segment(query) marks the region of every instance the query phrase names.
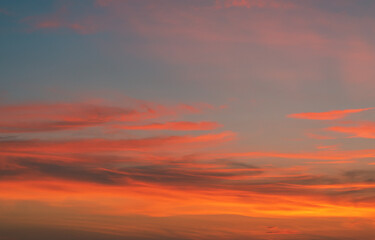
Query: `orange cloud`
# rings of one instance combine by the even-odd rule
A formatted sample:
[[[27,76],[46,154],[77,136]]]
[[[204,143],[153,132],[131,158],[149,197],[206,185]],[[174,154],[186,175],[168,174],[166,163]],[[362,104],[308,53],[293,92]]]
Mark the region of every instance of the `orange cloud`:
[[[73,226],[132,239],[124,232],[124,228],[133,228],[135,239],[144,233],[149,238],[165,234],[160,239],[286,239],[293,237],[277,235],[302,233],[295,238],[338,239],[369,239],[369,235],[347,234],[343,219],[359,217],[373,221],[375,214],[373,193],[375,186],[372,180],[375,173],[367,158],[375,158],[375,149],[339,151],[333,145],[323,146],[317,151],[290,150],[307,146],[296,142],[287,150],[267,150],[274,146],[286,146],[264,130],[264,137],[271,139],[270,143],[252,151],[231,145],[218,148],[217,144],[231,140],[237,135],[231,131],[199,135],[147,135],[152,132],[118,131],[90,132],[95,129],[72,133],[63,131],[97,127],[142,130],[213,130],[219,126],[216,122],[190,122],[173,119],[185,113],[201,113],[200,107],[181,104],[169,106],[141,101],[136,103],[115,105],[86,103],[32,104],[0,107],[0,133],[29,133],[0,137],[0,221],[9,222],[2,212],[7,212],[9,202],[22,207],[12,215],[21,219],[43,202],[42,211],[36,211],[33,221],[39,221],[47,214],[45,222],[54,223],[52,216],[57,211],[64,212],[66,218],[77,216],[77,221],[63,221],[58,217],[54,217],[61,226]],[[199,79],[244,79],[253,86],[274,86],[280,90],[290,80],[301,81],[304,91],[315,90],[303,81],[314,81],[341,74],[336,72],[343,68],[343,78],[355,82],[357,78],[371,79],[373,54],[371,44],[350,44],[354,37],[364,37],[354,30],[363,24],[362,20],[335,15],[311,14],[315,10],[283,11],[279,9],[293,7],[287,3],[297,1],[257,0],[234,0],[216,1],[220,9],[213,9],[214,1],[202,6],[191,1],[166,1],[162,4],[155,1],[132,1],[98,0],[95,4],[106,9],[95,16],[87,16],[86,8],[68,12],[62,10],[48,16],[33,17],[26,20],[36,29],[70,29],[82,34],[103,30],[116,32],[116,37],[123,33],[135,40],[142,39],[129,47],[137,54],[151,53],[174,64],[183,63],[187,74],[198,72]],[[328,112],[290,114],[294,118],[328,120],[341,119],[351,114],[373,109],[359,109],[337,110]],[[197,224],[196,214],[216,221],[223,215],[231,220],[234,215],[257,217],[250,224],[242,218],[239,222],[246,227],[236,230],[237,222],[231,221]],[[189,225],[177,230],[158,225],[167,218],[138,220],[145,216],[176,216],[169,224],[175,226],[187,221],[180,215],[189,215],[193,226],[200,227],[199,231]],[[369,137],[373,135],[372,128],[349,130],[354,136]],[[107,221],[130,215],[137,215],[126,223],[111,224]],[[202,74],[193,67],[218,71],[218,78]],[[257,127],[251,120],[246,127],[238,126],[240,132],[250,132]],[[262,143],[255,138],[245,142],[252,150]],[[326,164],[354,163],[345,170],[345,165],[337,169]],[[332,88],[327,89],[329,97],[333,96],[336,82],[332,81]],[[254,89],[255,96],[261,104],[265,98]],[[243,109],[241,104],[234,118],[241,118]],[[296,84],[290,84],[295,91],[306,97]],[[254,94],[239,90],[239,98]],[[322,223],[316,217],[329,217],[330,221]],[[327,136],[309,135],[318,139],[333,139]],[[102,214],[107,216],[99,221],[92,217]],[[267,222],[272,217],[278,218],[275,224]],[[280,81],[278,86],[266,81]],[[331,129],[348,133],[348,129]],[[272,134],[282,133],[275,130],[272,124]],[[267,127],[270,122],[266,121],[260,125]],[[308,217],[314,217],[313,223],[307,221]],[[233,238],[232,231],[241,236]],[[341,28],[343,22],[352,23]],[[372,224],[367,232],[374,232]],[[322,67],[328,62],[334,66]],[[365,169],[351,169],[358,166]]]
[[[185,214],[234,214],[259,217],[270,216],[341,216],[352,217],[357,216],[368,217],[375,216],[372,199],[364,200],[359,203],[355,201],[358,192],[369,194],[374,187],[373,183],[366,182],[367,177],[374,173],[373,171],[364,172],[358,171],[347,172],[339,178],[321,176],[305,174],[298,176],[271,178],[261,178],[262,172],[255,168],[247,170],[227,172],[198,171],[163,165],[130,166],[122,167],[115,171],[84,166],[54,164],[50,163],[19,160],[20,168],[2,168],[2,174],[0,199],[27,200],[35,200],[65,206],[67,197],[73,202],[89,203],[101,208],[86,209],[78,210],[88,213],[105,213],[110,215],[137,214],[143,214],[153,216],[171,216]],[[247,176],[247,178],[235,178],[235,176]]]
[[[320,140],[328,140],[335,139],[334,137],[323,135],[312,133],[306,133],[306,137],[307,136],[310,138]]]
[[[63,212],[73,211],[80,216],[105,215],[109,218],[136,215],[159,217],[189,215],[220,215],[225,214],[247,216],[262,218],[279,217],[288,218],[305,217],[351,217],[374,218],[375,212],[370,194],[374,187],[373,183],[367,181],[375,172],[371,170],[353,170],[331,175],[309,173],[307,168],[295,166],[283,168],[268,166],[256,166],[244,161],[232,160],[238,157],[271,157],[317,159],[352,158],[375,156],[375,152],[371,150],[354,152],[319,151],[315,153],[235,153],[210,155],[195,153],[196,147],[207,147],[209,143],[216,143],[232,139],[233,133],[224,133],[193,136],[174,136],[154,138],[120,140],[94,139],[65,141],[57,140],[23,140],[2,141],[0,147],[0,201],[15,202],[22,201],[42,203],[51,206],[58,206]],[[276,225],[264,224],[252,234],[279,235],[296,234],[300,231],[289,226],[263,227]],[[121,154],[132,151],[144,153],[130,157]],[[104,232],[100,224],[94,226]],[[49,211],[49,220],[53,214]],[[188,149],[186,155],[184,149]],[[175,155],[170,153],[177,151]],[[163,152],[167,152],[165,158]]]
[[[341,119],[349,115],[350,114],[357,113],[373,109],[375,108],[365,108],[363,109],[354,109],[340,110],[336,110],[325,112],[311,112],[301,113],[291,114],[287,116],[290,118],[306,119],[317,120],[334,120]]]
[[[335,132],[348,134],[352,136],[349,137],[358,138],[375,138],[375,122],[361,122],[354,126],[335,126],[327,128],[327,130]]]
[[[337,150],[338,146],[339,145],[319,145],[318,147],[317,145],[317,149],[324,150],[331,150],[329,151]]]
[[[354,163],[357,161],[351,160],[349,161],[324,161],[308,162],[305,163],[309,164],[345,164],[350,163]]]
[[[103,239],[109,240],[128,239],[150,239],[150,235],[154,239],[203,239],[207,240],[238,239],[288,239],[311,240],[311,235],[316,239],[343,239],[347,238],[354,239],[371,239],[373,231],[373,225],[371,219],[365,218],[353,218],[297,217],[269,218],[248,217],[233,215],[185,215],[165,217],[135,216],[125,216],[107,217],[109,215],[79,214],[73,209],[60,210],[59,206],[52,206],[38,203],[16,202],[12,205],[7,204],[5,213],[8,221],[0,221],[1,225],[6,229],[12,239],[24,239],[28,236],[34,236],[36,232],[44,236],[64,236],[68,234],[70,240]],[[287,235],[273,235],[266,232],[275,231],[299,232],[297,236]],[[22,221],[16,221],[16,216],[23,210]],[[82,204],[81,209],[88,206]],[[48,216],[43,214],[48,210]],[[46,237],[38,239],[50,239]],[[28,210],[24,212],[26,206]]]
[[[275,226],[270,226],[268,227],[267,228],[267,233],[270,234],[296,234],[300,233],[299,231],[288,229],[280,229],[279,227]]]
[[[231,153],[218,153],[208,154],[204,157],[217,158],[223,157],[232,158],[247,158],[251,159],[260,158],[273,158],[296,159],[300,159],[323,160],[349,160],[359,158],[370,158],[375,157],[375,149],[362,149],[364,150],[342,151],[325,151],[309,152],[293,153],[271,152],[253,152]]]
[[[173,122],[160,123],[156,123],[141,125],[116,125],[112,127],[116,128],[130,130],[168,130],[183,131],[204,130],[212,130],[217,128],[221,126],[218,123],[214,122],[193,122],[181,121],[177,122],[175,121]]]

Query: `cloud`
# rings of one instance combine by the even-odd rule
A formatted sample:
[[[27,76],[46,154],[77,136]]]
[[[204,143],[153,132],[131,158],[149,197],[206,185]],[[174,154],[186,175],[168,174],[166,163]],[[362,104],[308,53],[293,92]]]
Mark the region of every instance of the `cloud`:
[[[352,136],[348,136],[350,137],[357,138],[371,138],[369,139],[375,138],[375,122],[361,122],[354,126],[334,126],[327,128],[326,129],[326,130],[335,132],[348,134]]]
[[[16,214],[24,210],[23,221],[12,224],[5,220],[0,223],[0,233],[14,240],[29,239],[47,240],[53,238],[57,240],[63,240],[67,237],[72,240],[121,240],[125,239],[144,240],[158,240],[162,239],[169,240],[177,239],[186,240],[196,239],[213,240],[235,239],[240,240],[286,239],[291,240],[324,240],[355,239],[359,237],[363,239],[371,239],[373,226],[370,219],[356,218],[326,218],[322,217],[308,218],[304,217],[286,218],[269,218],[248,217],[233,215],[215,215],[211,216],[197,215],[188,215],[165,217],[135,216],[119,216],[110,218],[104,215],[92,215],[84,216],[77,214],[72,210],[62,209],[58,206],[51,206],[30,202],[18,202],[9,212]],[[301,233],[297,235],[278,236],[266,233],[271,230],[278,231],[287,230]],[[45,218],[45,212],[49,213],[50,219]],[[13,221],[15,216],[6,216]]]
[[[99,198],[101,207],[98,211],[102,211],[107,214],[144,214],[154,216],[167,216],[183,214],[237,214],[248,216],[373,216],[374,212],[368,206],[374,200],[364,198],[370,196],[375,184],[367,178],[372,173],[359,171],[347,172],[340,176],[333,177],[305,173],[301,170],[290,176],[286,174],[294,171],[290,169],[260,168],[251,166],[236,168],[226,166],[207,168],[198,164],[194,168],[172,163],[157,163],[142,165],[109,165],[102,167],[106,163],[86,164],[53,163],[46,161],[36,161],[32,159],[8,159],[7,160],[23,171],[2,176],[0,180],[0,187],[9,186],[0,193],[0,198],[24,199],[44,201],[62,206],[66,205],[66,198],[82,201],[94,201],[94,206],[97,206]],[[267,175],[271,171],[280,172],[279,176]],[[352,204],[359,199],[363,199],[355,207]]]
[[[270,226],[268,227],[267,228],[267,234],[296,234],[300,233],[299,231],[288,229],[282,229],[276,226]]]
[[[375,109],[373,108],[364,108],[362,109],[352,109],[340,110],[336,110],[325,112],[315,112],[297,113],[288,115],[289,118],[308,119],[313,120],[333,120],[342,119],[347,116],[354,113],[357,113],[365,111]]]
[[[3,8],[0,8],[0,16],[2,14],[7,15],[11,15],[11,13],[7,10]]]
[[[371,80],[375,74],[371,67],[375,54],[371,41],[362,33],[373,25],[372,19],[356,17],[355,10],[358,6],[348,2],[321,3],[271,0],[243,0],[191,1],[187,2],[175,1],[164,1],[163,5],[150,1],[104,1],[84,5],[83,12],[80,4],[64,7],[44,16],[35,16],[24,20],[35,29],[69,29],[82,34],[101,32],[113,34],[114,38],[133,35],[136,41],[116,46],[116,52],[124,50],[141,57],[156,58],[171,64],[179,64],[189,67],[190,78],[202,79],[202,65],[210,67],[219,67],[204,78],[217,80],[236,79],[247,81],[246,76],[252,75],[253,81],[279,83],[283,86],[287,85],[298,93],[307,82],[315,83],[317,79],[327,79],[327,59],[331,59],[328,66],[338,79],[333,79],[332,83],[338,88],[342,81],[353,94],[361,94],[371,88]],[[358,81],[365,83],[362,88],[357,85]],[[281,11],[288,8],[298,9],[294,11]],[[251,14],[241,8],[250,8]],[[234,74],[230,69],[239,69]],[[340,13],[331,9],[341,9]],[[342,25],[343,21],[351,24]],[[285,61],[286,56],[292,56]]]
[[[199,114],[210,108],[199,105],[163,104],[145,101],[91,102],[35,103],[0,106],[0,133],[18,135],[17,138],[0,137],[0,201],[4,199],[7,204],[0,204],[0,219],[8,220],[4,215],[10,205],[25,201],[42,203],[46,206],[36,211],[33,204],[20,209],[11,215],[23,222],[25,214],[35,210],[34,222],[40,221],[45,215],[48,223],[112,233],[124,238],[138,237],[168,239],[264,239],[274,238],[339,239],[369,239],[368,235],[348,234],[344,222],[351,218],[375,219],[373,165],[368,165],[375,157],[375,149],[360,149],[359,145],[341,145],[343,150],[336,149],[337,142],[321,145],[314,141],[288,143],[295,126],[285,125],[277,119],[266,120],[284,110],[274,110],[284,104],[284,85],[288,86],[300,104],[319,95],[319,101],[328,102],[334,99],[339,102],[353,91],[341,82],[357,83],[361,79],[371,79],[374,54],[371,42],[364,39],[372,34],[372,19],[350,17],[336,7],[330,14],[308,7],[311,2],[265,0],[187,1],[132,1],[100,0],[93,7],[88,4],[62,8],[53,13],[24,19],[35,30],[64,33],[67,29],[79,34],[103,32],[98,39],[107,43],[104,47],[120,55],[124,48],[136,62],[159,62],[156,66],[171,70],[171,80],[194,79],[214,81],[200,85],[211,91],[202,98],[237,97],[246,101],[248,95],[259,103],[248,119],[249,102],[239,103],[232,113],[221,117],[232,124],[240,134],[240,142],[231,142],[238,137],[231,131],[218,131],[219,122],[193,118],[179,119],[188,114]],[[288,117],[321,120],[337,120],[372,108],[327,111],[325,112],[292,114]],[[369,137],[373,133],[367,128],[362,130],[332,129],[363,137]],[[235,221],[216,222],[224,213],[226,219],[234,219],[233,215],[257,217],[250,224],[248,218]],[[175,216],[167,225],[187,224],[183,215],[188,215],[192,225],[185,225],[178,229],[161,224],[170,216]],[[67,222],[59,221],[56,207],[66,214]],[[130,221],[111,224],[124,216],[132,217]],[[211,220],[201,224],[196,219],[196,214]],[[151,130],[184,131],[213,131],[209,132],[159,132]],[[315,139],[334,139],[328,136],[310,134]],[[157,220],[143,220],[145,216],[158,216]],[[258,90],[271,90],[271,98]],[[124,227],[137,233],[130,235],[124,232]],[[305,6],[296,10],[291,2]],[[329,217],[329,221],[317,221],[318,217]],[[372,91],[369,82],[361,87]],[[140,89],[144,93],[159,94],[150,90]],[[237,222],[245,226],[236,232]],[[101,214],[107,216],[99,221],[95,217]],[[313,224],[300,225],[313,218]],[[278,218],[274,223],[266,222],[273,217]],[[299,233],[299,236],[276,236]],[[339,89],[348,89],[343,96]],[[74,36],[85,41],[88,37]],[[73,215],[77,217],[77,222],[71,221]],[[343,1],[333,1],[339,5]]]
[[[91,139],[69,140],[38,140],[2,141],[1,144],[0,151],[38,152],[51,153],[65,153],[96,152],[129,151],[141,151],[143,150],[148,151],[160,149],[181,150],[186,146],[192,147],[193,146],[199,147],[199,144],[208,144],[224,142],[232,140],[235,136],[235,133],[228,131],[215,134],[208,134],[195,136],[187,135],[177,136],[155,137],[136,139],[121,139],[117,140],[107,139]],[[177,149],[176,147],[181,145],[182,149]]]
[[[306,133],[306,136],[313,139],[322,140],[328,140],[335,139],[335,137],[323,135],[312,133]]]
[[[344,176],[347,177],[352,182],[362,182],[371,183],[375,183],[375,170],[351,170],[346,172],[345,171]]]
[[[112,126],[115,128],[129,130],[165,130],[184,131],[205,130],[212,130],[217,128],[221,125],[215,122],[200,122],[176,121],[172,121],[174,122],[158,123],[154,123],[143,125],[118,125]]]
[[[190,105],[186,104],[179,104],[168,106],[156,103],[138,100],[129,100],[129,102],[122,104],[125,106],[118,106],[118,104],[110,104],[83,102],[63,103],[38,103],[32,104],[6,105],[0,106],[0,133],[9,133],[42,132],[84,129],[88,127],[103,127],[107,124],[130,122],[139,122],[150,119],[156,119],[166,117],[176,117],[183,114],[195,114],[200,113],[204,110],[213,108],[211,105],[205,104]],[[195,123],[180,121],[182,122],[169,122],[164,125],[165,129],[175,130],[190,129],[202,129],[210,130],[220,126],[212,122],[203,122]],[[153,125],[144,125],[143,128],[158,128],[163,129],[162,125],[155,124]]]
[[[76,19],[78,18],[71,18],[70,13],[71,10],[69,4],[63,4],[57,8],[57,10],[51,13],[43,15],[31,16],[22,19],[22,22],[29,24],[33,30],[47,29],[51,30],[62,29],[69,29],[74,31],[80,34],[90,34],[94,33],[98,31],[100,25],[97,21],[94,16],[89,16],[82,18]]]
[[[316,149],[324,150],[328,150],[332,151],[337,150],[338,146],[339,145],[320,145],[316,147],[318,148]]]
[[[289,1],[266,0],[216,0],[216,7],[219,8],[241,7],[250,8],[272,8],[285,9],[294,8],[295,6],[294,4]]]
[[[339,161],[322,161],[308,162],[305,163],[309,164],[324,164],[322,165],[327,164],[345,164],[354,163],[357,161],[353,160],[343,160]]]
[[[15,169],[0,169],[0,176],[4,177],[25,177],[30,180],[47,177],[61,179],[65,179],[70,181],[85,182],[89,182],[101,184],[115,184],[120,181],[120,178],[125,176],[122,174],[102,169],[93,168],[89,166],[83,166],[75,164],[66,164],[51,162],[41,161],[37,161],[30,159],[24,158],[22,159],[17,159],[12,161]]]
[[[118,121],[135,118],[151,116],[154,114],[146,110],[144,111],[132,108],[127,108],[101,105],[86,103],[63,103],[49,104],[41,103],[41,104],[7,105],[0,106],[0,132],[5,133],[38,132],[83,129],[81,128],[99,126],[112,121]]]
[[[295,159],[300,159],[323,160],[350,160],[358,158],[370,158],[375,157],[375,149],[361,149],[363,150],[341,151],[327,151],[305,152],[292,152],[288,153],[284,152],[243,152],[221,153],[215,153],[207,154],[206,157],[213,158],[246,158],[250,159],[265,158],[272,158]]]

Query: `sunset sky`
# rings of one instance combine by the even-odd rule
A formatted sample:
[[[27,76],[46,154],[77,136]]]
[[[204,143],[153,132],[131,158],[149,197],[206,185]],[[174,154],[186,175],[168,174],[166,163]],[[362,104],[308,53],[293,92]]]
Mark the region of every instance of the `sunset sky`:
[[[257,240],[375,240],[375,1],[371,0],[29,0],[0,0],[0,240]]]

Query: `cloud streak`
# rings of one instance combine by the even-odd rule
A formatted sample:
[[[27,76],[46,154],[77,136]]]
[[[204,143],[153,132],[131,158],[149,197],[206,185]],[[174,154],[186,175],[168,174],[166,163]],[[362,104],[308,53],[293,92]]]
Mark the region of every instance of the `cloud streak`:
[[[19,141],[2,141],[0,151],[21,151],[55,153],[53,152],[62,153],[97,152],[126,151],[135,151],[165,149],[173,150],[174,147],[179,146],[184,147],[185,144],[191,147],[194,146],[198,147],[201,144],[208,143],[206,144],[224,142],[232,140],[236,135],[232,132],[229,131],[216,134],[209,134],[194,136],[187,135],[179,136],[154,137],[139,139],[122,139],[118,140],[98,139],[86,139],[66,141],[63,140],[59,141],[31,140]]]
[[[241,7],[248,8],[269,8],[284,9],[288,9],[296,7],[292,2],[288,1],[283,1],[283,2],[275,0],[216,0],[216,7],[219,8]]]
[[[371,139],[375,138],[375,123],[373,122],[360,122],[353,126],[333,126],[326,129],[326,130],[334,132],[347,134],[351,136],[348,137],[355,138],[367,138]]]
[[[158,123],[154,123],[143,125],[120,125],[112,126],[115,128],[129,130],[164,130],[183,131],[187,131],[208,130],[212,130],[217,128],[221,126],[218,123],[214,122],[196,122],[178,121],[180,122],[173,121],[175,122]]]
[[[180,104],[173,106],[165,106],[160,104],[137,100],[130,100],[127,107],[105,104],[85,102],[67,103],[57,103],[53,104],[49,103],[9,105],[0,106],[0,133],[48,132],[53,131],[74,130],[78,130],[90,127],[104,127],[109,124],[140,122],[150,119],[158,119],[168,117],[173,117],[185,114],[195,114],[200,113],[207,108],[212,108],[207,104],[195,106],[184,104]],[[124,129],[143,130],[159,129],[160,130],[212,130],[219,126],[216,122],[198,122],[198,123],[183,121],[178,122],[167,122],[163,124],[146,124],[138,126],[121,127]]]
[[[358,113],[365,111],[371,110],[374,108],[364,108],[362,109],[354,109],[338,110],[334,110],[326,112],[315,112],[297,113],[288,115],[289,118],[305,119],[314,120],[333,120],[342,119],[346,117],[351,114]]]

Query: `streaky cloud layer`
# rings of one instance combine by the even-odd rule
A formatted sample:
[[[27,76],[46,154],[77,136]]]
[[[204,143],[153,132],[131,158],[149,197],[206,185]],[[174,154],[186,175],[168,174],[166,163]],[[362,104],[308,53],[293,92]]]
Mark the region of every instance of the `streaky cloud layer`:
[[[18,0],[0,2],[1,39],[0,104],[0,240],[38,239],[117,240],[127,239],[142,240],[178,239],[185,240],[372,240],[375,233],[375,147],[374,83],[375,75],[375,0],[202,0],[179,1],[171,0],[105,0],[77,1],[67,0],[34,2]]]

